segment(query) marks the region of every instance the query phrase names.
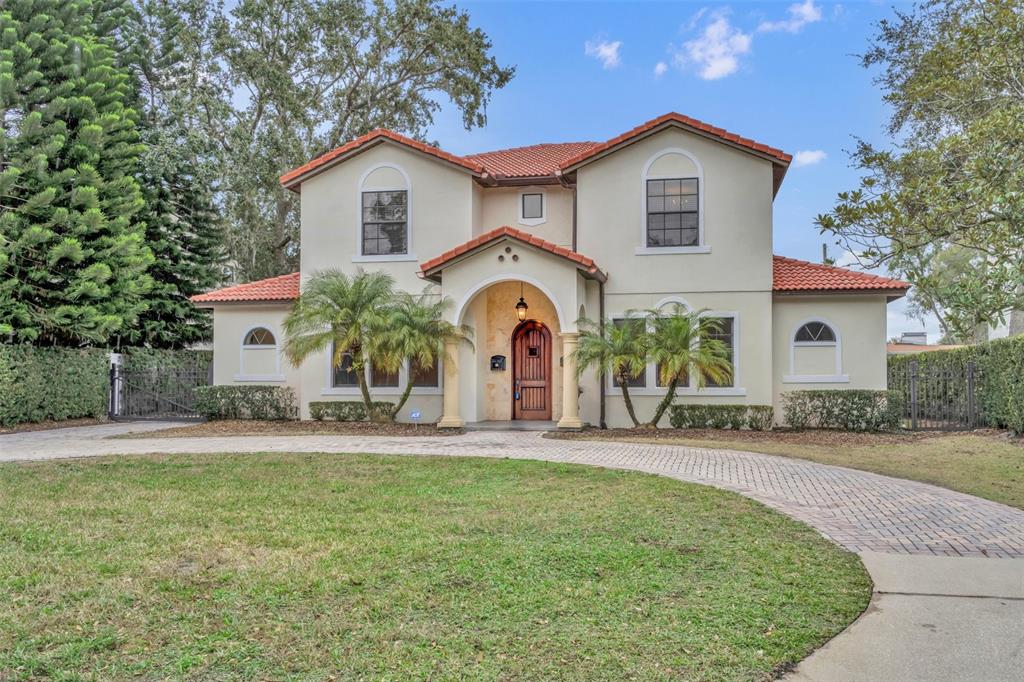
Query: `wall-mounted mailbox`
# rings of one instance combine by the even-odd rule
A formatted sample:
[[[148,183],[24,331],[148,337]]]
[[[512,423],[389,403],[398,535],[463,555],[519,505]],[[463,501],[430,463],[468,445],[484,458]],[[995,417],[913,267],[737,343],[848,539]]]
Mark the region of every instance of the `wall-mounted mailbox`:
[[[490,366],[492,371],[504,371],[506,368],[506,357],[502,355],[495,355],[491,357],[490,362]]]

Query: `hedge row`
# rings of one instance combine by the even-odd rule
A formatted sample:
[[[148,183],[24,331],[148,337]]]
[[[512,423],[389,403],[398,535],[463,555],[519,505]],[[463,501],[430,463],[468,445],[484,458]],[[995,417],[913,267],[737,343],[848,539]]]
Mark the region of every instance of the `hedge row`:
[[[826,428],[853,431],[874,431],[893,430],[900,427],[903,403],[898,393],[891,391],[855,390],[808,390],[782,393],[784,417],[787,424],[793,429]]]
[[[774,423],[774,408],[769,405],[720,405],[679,404],[670,406],[670,423],[675,428],[749,429],[761,431],[771,429]]]
[[[1017,433],[1024,433],[1024,335],[955,349],[908,355],[890,356],[889,361],[889,377],[900,377],[908,375],[911,361],[917,361],[921,377],[944,370],[958,372],[970,362],[975,364],[976,393],[985,423],[993,427],[1010,429]],[[909,396],[904,396],[905,400],[909,401]]]
[[[329,420],[344,422],[367,421],[367,413],[363,401],[311,401],[309,405],[311,418],[318,421]],[[384,401],[373,401],[371,406],[378,417],[389,413],[395,404]]]
[[[121,350],[122,358],[122,366],[128,371],[140,371],[149,369],[194,371],[201,376],[208,372],[213,362],[213,352],[202,350],[189,350],[185,349],[173,350],[142,348],[130,348]]]
[[[57,347],[39,347],[24,345],[0,345],[0,425],[7,427],[22,423],[90,417],[103,417],[108,411],[109,352],[101,349],[76,349]]]
[[[256,385],[246,386],[219,385],[196,387],[196,411],[207,420],[229,419],[284,420],[296,419],[298,414],[294,391],[289,387]]]

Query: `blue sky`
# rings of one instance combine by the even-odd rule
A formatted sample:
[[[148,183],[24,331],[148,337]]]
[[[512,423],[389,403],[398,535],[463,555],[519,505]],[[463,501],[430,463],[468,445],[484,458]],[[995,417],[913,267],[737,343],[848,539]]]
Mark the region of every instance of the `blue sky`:
[[[733,2],[728,4],[640,2],[459,2],[493,41],[493,52],[500,62],[517,66],[516,78],[491,99],[487,128],[466,132],[456,111],[446,106],[429,136],[454,153],[468,153],[543,142],[605,140],[663,113],[675,110],[797,155],[775,202],[774,243],[777,254],[818,261],[824,239],[813,225],[814,216],[833,207],[837,192],[856,187],[857,174],[849,168],[846,153],[856,136],[884,145],[887,113],[871,72],[860,67],[856,54],[866,51],[876,21],[892,14],[892,4],[852,2],[832,3],[804,0],[795,3]],[[889,335],[922,328],[921,322],[905,318],[903,301],[889,305]],[[931,319],[926,326],[932,341],[938,341],[938,324]],[[843,259],[841,249],[830,244],[830,255]]]

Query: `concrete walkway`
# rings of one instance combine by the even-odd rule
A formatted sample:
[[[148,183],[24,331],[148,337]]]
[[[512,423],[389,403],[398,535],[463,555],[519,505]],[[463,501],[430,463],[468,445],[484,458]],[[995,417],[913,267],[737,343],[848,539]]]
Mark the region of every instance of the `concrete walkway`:
[[[790,677],[800,680],[1020,680],[1024,661],[1024,511],[930,485],[801,460],[734,451],[651,444],[551,440],[529,432],[475,432],[461,436],[412,438],[402,437],[325,436],[105,439],[116,434],[165,428],[168,424],[134,423],[0,435],[0,462],[120,454],[233,452],[309,452],[502,457],[577,463],[648,472],[738,492],[814,527],[825,536],[861,556],[874,581],[876,593],[867,612],[848,629],[802,663]]]

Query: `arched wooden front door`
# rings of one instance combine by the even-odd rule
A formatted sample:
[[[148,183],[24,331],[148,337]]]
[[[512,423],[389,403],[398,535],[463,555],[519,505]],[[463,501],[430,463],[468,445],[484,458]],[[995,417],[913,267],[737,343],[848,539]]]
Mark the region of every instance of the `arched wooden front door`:
[[[512,336],[513,419],[522,420],[551,420],[551,333],[545,325],[535,320],[527,320],[516,327]]]

